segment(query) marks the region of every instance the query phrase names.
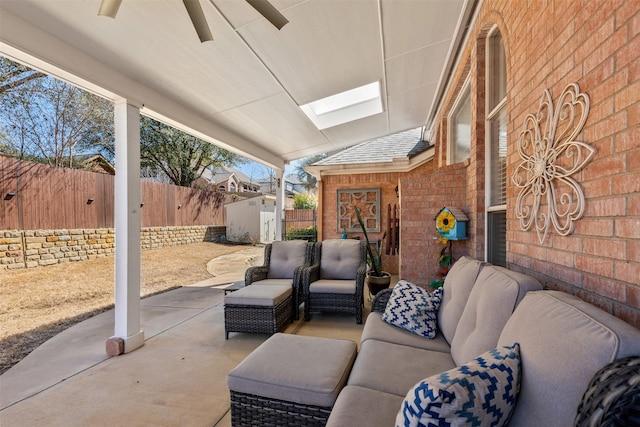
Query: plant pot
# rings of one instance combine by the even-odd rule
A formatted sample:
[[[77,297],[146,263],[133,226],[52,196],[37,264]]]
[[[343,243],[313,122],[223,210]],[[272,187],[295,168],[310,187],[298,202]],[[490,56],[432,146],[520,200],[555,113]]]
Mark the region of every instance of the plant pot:
[[[389,273],[383,271],[381,277],[369,275],[371,273],[367,273],[366,279],[369,290],[372,295],[375,295],[382,290],[388,288],[390,284],[391,276]]]

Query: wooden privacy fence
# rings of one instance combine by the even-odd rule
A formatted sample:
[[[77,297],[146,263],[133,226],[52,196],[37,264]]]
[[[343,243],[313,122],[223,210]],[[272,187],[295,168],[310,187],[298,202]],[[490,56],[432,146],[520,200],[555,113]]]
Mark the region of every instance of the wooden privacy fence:
[[[114,227],[114,176],[74,169],[61,168],[0,156],[0,230],[22,230],[84,228],[105,228]],[[141,227],[204,225],[222,225],[226,223],[224,204],[232,201],[231,196],[209,191],[143,181],[141,185]]]
[[[317,211],[314,209],[289,209],[285,211],[283,225],[283,229],[286,230],[293,228],[296,229],[300,229],[312,227],[316,226],[317,222]]]

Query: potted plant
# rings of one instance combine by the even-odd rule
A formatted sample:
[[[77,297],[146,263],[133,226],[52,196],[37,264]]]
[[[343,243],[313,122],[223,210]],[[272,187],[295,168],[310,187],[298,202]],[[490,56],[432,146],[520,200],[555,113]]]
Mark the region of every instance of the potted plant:
[[[386,236],[386,230],[384,233],[379,245],[375,251],[372,248],[368,236],[364,222],[361,217],[361,213],[358,207],[354,207],[354,209],[358,222],[362,229],[367,245],[368,259],[368,263],[370,267],[367,272],[367,282],[370,292],[374,295],[378,293],[379,291],[388,287],[390,283],[390,274],[382,270],[382,254],[384,243]]]

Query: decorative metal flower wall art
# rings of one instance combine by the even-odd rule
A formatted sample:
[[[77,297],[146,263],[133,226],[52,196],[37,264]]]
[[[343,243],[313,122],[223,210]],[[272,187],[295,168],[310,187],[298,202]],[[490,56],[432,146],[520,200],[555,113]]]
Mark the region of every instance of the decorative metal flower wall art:
[[[522,160],[512,176],[512,181],[520,189],[516,203],[516,216],[520,222],[521,229],[526,231],[535,226],[540,244],[544,243],[552,224],[558,234],[565,236],[573,232],[575,222],[583,216],[585,205],[584,193],[576,180],[570,176],[582,169],[595,153],[595,149],[589,145],[576,139],[583,127],[589,112],[589,96],[585,93],[580,93],[578,83],[572,83],[565,88],[557,102],[555,112],[551,92],[546,88],[537,113],[527,115],[517,141],[518,152]]]

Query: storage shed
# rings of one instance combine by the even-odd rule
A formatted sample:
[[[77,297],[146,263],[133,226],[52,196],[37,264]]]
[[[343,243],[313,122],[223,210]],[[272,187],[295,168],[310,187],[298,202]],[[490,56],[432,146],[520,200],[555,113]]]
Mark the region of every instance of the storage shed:
[[[263,195],[228,204],[225,206],[227,223],[226,237],[230,242],[253,243],[269,243],[276,240],[276,200],[275,196]]]

